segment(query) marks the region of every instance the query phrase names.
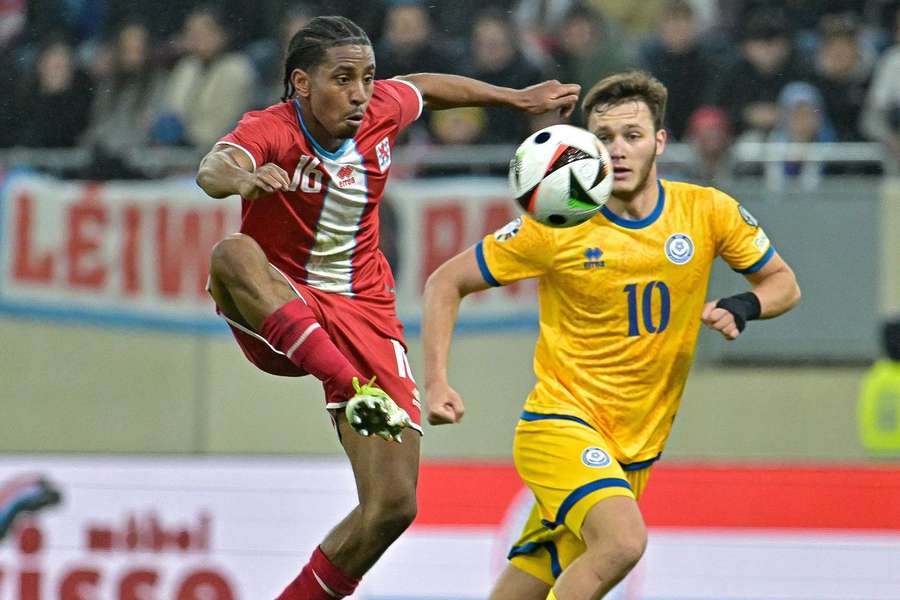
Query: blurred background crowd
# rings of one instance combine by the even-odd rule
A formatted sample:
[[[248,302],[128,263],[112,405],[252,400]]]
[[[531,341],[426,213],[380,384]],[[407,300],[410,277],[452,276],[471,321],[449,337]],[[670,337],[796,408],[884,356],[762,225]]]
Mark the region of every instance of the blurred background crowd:
[[[666,125],[671,139],[688,147],[677,174],[701,183],[736,174],[731,150],[737,142],[873,142],[882,145],[884,160],[843,164],[839,161],[787,160],[765,174],[770,178],[814,182],[824,174],[879,174],[900,165],[900,0],[453,0],[335,0],[297,3],[225,0],[208,5],[195,0],[0,0],[0,67],[7,90],[0,98],[0,148],[81,148],[91,153],[91,161],[73,174],[80,177],[127,178],[147,175],[122,158],[140,148],[209,149],[246,111],[278,102],[283,92],[283,51],[292,34],[316,14],[343,14],[366,28],[374,44],[379,78],[414,72],[437,71],[470,75],[498,85],[519,88],[550,78],[579,83],[586,89],[601,77],[633,66],[647,70],[664,82],[671,91]],[[463,109],[428,114],[407,133],[404,143],[423,147],[517,143],[535,128],[551,123],[498,109]],[[419,175],[452,173],[445,167],[419,170]]]

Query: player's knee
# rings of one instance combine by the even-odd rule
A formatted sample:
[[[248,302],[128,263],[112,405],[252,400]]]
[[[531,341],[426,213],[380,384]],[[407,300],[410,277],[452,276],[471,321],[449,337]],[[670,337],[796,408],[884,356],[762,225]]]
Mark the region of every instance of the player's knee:
[[[646,529],[642,526],[625,528],[610,535],[605,545],[602,560],[607,562],[619,576],[623,576],[632,570],[644,554],[647,543]]]
[[[363,504],[363,512],[367,521],[372,529],[384,535],[397,537],[410,526],[417,514],[417,505],[414,489],[411,493],[396,493],[373,499]]]
[[[621,566],[624,572],[628,572],[637,564],[645,552],[647,544],[647,535],[644,527],[639,530],[633,531],[618,541],[618,554],[622,557]]]
[[[259,254],[264,255],[262,250],[254,239],[242,233],[234,233],[227,236],[214,245],[210,259],[210,274],[214,277],[227,281],[242,270],[247,263],[249,258]]]

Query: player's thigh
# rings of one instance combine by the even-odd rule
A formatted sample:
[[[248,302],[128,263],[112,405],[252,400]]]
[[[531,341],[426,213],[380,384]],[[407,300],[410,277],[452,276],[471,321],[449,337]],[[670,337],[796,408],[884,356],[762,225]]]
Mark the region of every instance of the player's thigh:
[[[568,420],[545,419],[534,421],[519,421],[514,438],[514,461],[519,475],[534,494],[545,526],[551,529],[564,526],[579,538],[585,516],[593,506],[607,498],[621,496],[634,500],[634,493],[626,474],[612,456],[606,441],[600,433],[585,425]]]
[[[236,233],[225,237],[213,249],[210,262],[208,290],[222,314],[234,321],[257,330],[264,319],[284,304],[298,296],[293,284],[278,270],[270,264],[263,250],[253,238],[244,234]]]
[[[376,436],[362,436],[352,429],[347,421],[343,410],[333,412],[343,447],[351,464],[356,482],[360,503],[364,505],[375,505],[388,510],[392,506],[405,511],[415,510],[415,494],[418,477],[420,452],[420,436],[415,434],[403,436],[403,443],[388,441]]]
[[[540,579],[518,568],[512,564],[508,564],[498,579],[488,600],[545,600],[551,586]]]

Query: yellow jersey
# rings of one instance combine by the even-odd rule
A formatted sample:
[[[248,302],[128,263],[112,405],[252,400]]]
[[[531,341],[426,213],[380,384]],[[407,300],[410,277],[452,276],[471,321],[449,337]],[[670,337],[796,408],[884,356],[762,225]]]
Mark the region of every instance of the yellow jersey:
[[[739,273],[752,273],[764,267],[776,251],[754,217],[733,198],[713,188],[660,180],[657,204],[650,216],[638,221],[621,218],[606,207],[586,223],[567,229],[548,228],[524,216],[480,240],[475,249],[480,272],[489,284],[499,286],[527,278],[538,278],[540,329],[533,361],[536,383],[525,404],[526,413],[565,415],[585,422],[606,436],[615,459],[626,465],[655,459],[660,453],[668,436],[692,362],[713,260],[719,255]]]

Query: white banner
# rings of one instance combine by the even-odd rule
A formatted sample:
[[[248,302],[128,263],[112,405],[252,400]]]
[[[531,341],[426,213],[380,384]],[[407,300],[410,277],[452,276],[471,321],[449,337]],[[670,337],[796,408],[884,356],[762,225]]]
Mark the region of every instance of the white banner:
[[[298,572],[317,543],[355,504],[356,494],[351,473],[343,460],[90,458],[0,457],[0,600],[262,600],[274,598]],[[689,528],[650,527],[650,547],[636,570],[611,596],[619,600],[862,599],[900,599],[900,530],[891,515],[892,530]],[[362,600],[470,600],[486,598],[530,500],[509,465],[430,465],[423,465],[419,518],[365,578],[355,598]],[[663,477],[673,494],[680,493],[671,484],[695,491],[697,506],[704,506],[703,492],[685,477],[717,478],[698,470],[687,476],[674,470]],[[882,482],[878,488],[896,486],[898,470],[870,475]],[[811,510],[828,499],[808,496]],[[723,508],[734,503],[724,497],[712,504]],[[490,490],[480,487],[487,481],[496,482]],[[662,522],[669,517],[651,509]]]
[[[401,242],[397,272],[398,310],[405,323],[414,329],[419,322],[421,294],[428,276],[442,263],[515,218],[519,214],[510,197],[506,180],[497,178],[449,178],[443,179],[393,181],[388,189],[387,202],[397,211],[401,234],[399,238]],[[494,329],[535,324],[537,311],[536,281],[529,280],[484,293],[472,295],[465,300],[460,315],[460,329]]]
[[[182,179],[147,182],[75,183],[26,174],[10,174],[5,181],[0,199],[0,238],[0,309],[9,312],[67,319],[87,319],[104,323],[222,329],[205,289],[210,251],[216,241],[239,226],[239,206],[232,200],[215,200],[205,195],[192,181]]]
[[[182,331],[226,331],[214,314],[205,289],[211,247],[227,233],[238,230],[240,219],[240,200],[235,197],[218,200],[206,196],[191,179],[95,183],[73,182],[25,173],[11,173],[5,178],[0,197],[0,311],[54,319],[85,320],[106,324],[167,328]],[[397,267],[398,312],[413,333],[419,325],[421,294],[426,278],[440,264],[517,215],[502,178],[466,178],[462,179],[394,181],[387,191],[388,207],[394,218],[383,220],[383,235],[396,252],[387,251]],[[535,282],[525,282],[467,299],[461,320],[461,328],[491,329],[528,326],[536,322]]]

